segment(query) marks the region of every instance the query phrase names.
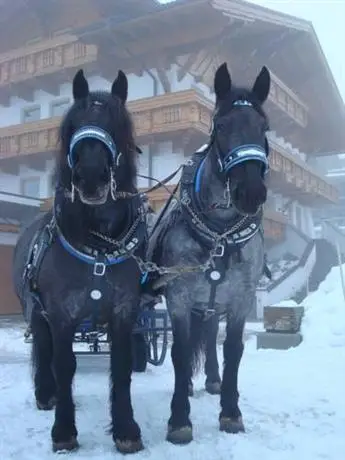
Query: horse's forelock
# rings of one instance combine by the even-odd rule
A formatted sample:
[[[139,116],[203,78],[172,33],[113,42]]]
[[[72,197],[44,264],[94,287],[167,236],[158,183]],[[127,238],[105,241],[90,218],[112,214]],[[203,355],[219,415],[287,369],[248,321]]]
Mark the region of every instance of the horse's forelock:
[[[100,125],[102,127],[102,117],[109,117],[111,121],[109,130],[109,133],[114,139],[120,150],[124,156],[131,170],[136,172],[137,160],[136,144],[134,138],[134,127],[131,116],[125,105],[116,97],[105,91],[95,91],[90,93],[88,99],[79,101],[75,101],[63,118],[60,126],[58,139],[59,145],[57,160],[57,164],[58,168],[67,163],[67,155],[71,138],[77,126],[81,124],[88,124],[88,120],[91,112],[93,113],[92,122],[95,123],[95,113],[99,113]]]

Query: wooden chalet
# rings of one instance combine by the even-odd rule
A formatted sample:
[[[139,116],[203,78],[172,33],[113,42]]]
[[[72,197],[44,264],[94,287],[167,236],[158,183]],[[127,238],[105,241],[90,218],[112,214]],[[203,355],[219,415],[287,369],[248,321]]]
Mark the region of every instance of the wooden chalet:
[[[169,73],[172,66],[178,68],[177,81],[182,81],[187,73],[212,90],[215,69],[221,62],[227,62],[234,80],[243,84],[252,83],[262,65],[269,67],[272,77],[272,85],[267,106],[272,131],[305,154],[306,161],[274,137],[270,138],[271,149],[269,186],[272,191],[308,206],[323,206],[337,201],[337,190],[308,165],[308,157],[318,155],[326,151],[345,151],[345,108],[311,23],[239,0],[179,0],[163,5],[154,0],[18,0],[11,2],[0,0],[0,107],[9,107],[14,96],[35,103],[35,91],[42,90],[54,96],[59,96],[60,85],[71,80],[77,69],[83,68],[88,77],[93,75],[112,80],[120,68],[130,74],[140,76],[154,68],[153,87],[162,86],[165,93],[130,101],[128,106],[133,115],[138,144],[146,143],[154,153],[157,141],[171,140],[174,146],[189,155],[208,138],[214,103],[197,88],[174,91]],[[57,147],[57,134],[60,118],[52,117],[0,128],[0,170],[14,175],[22,164],[43,171],[44,161],[53,158]],[[265,212],[266,238],[270,240],[283,239],[287,216],[283,213],[267,208]],[[156,209],[168,198],[166,191],[158,190],[151,198]]]

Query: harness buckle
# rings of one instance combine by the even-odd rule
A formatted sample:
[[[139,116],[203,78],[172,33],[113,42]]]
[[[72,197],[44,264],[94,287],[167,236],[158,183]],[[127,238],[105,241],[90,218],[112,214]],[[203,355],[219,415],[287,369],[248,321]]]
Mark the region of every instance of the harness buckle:
[[[216,313],[216,310],[213,308],[208,308],[205,312],[204,310],[203,321],[206,321],[213,317]]]
[[[224,244],[220,244],[215,248],[214,257],[218,257],[222,258],[223,257],[225,252],[225,248]]]
[[[105,263],[101,262],[95,262],[94,266],[93,275],[96,276],[104,276],[106,270],[106,266]]]

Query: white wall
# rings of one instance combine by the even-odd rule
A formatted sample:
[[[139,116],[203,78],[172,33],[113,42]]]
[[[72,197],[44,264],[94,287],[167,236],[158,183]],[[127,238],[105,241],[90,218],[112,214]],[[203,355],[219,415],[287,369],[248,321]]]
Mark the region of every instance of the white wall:
[[[158,144],[156,152],[152,156],[152,177],[158,180],[161,180],[165,178],[177,169],[181,164],[185,162],[184,153],[182,149],[173,148],[173,145],[171,141],[161,142]],[[176,184],[180,176],[181,175],[177,175],[167,184]]]
[[[16,233],[4,232],[0,232],[0,245],[3,246],[15,246],[16,243],[18,238],[18,234]]]
[[[296,227],[310,238],[314,238],[315,233],[314,231],[314,227],[312,214],[312,210],[311,208],[301,204],[295,201],[291,204],[292,218],[292,222]]]
[[[284,214],[288,216],[291,223],[310,238],[314,238],[314,227],[312,213],[312,209],[296,201],[289,203],[290,199],[278,193],[275,193],[270,190],[269,189],[267,203],[267,207],[278,212],[284,212]]]
[[[18,194],[22,194],[21,181],[27,179],[37,179],[39,182],[39,192],[37,196],[34,196],[34,198],[46,198],[51,196],[51,176],[53,171],[54,165],[54,160],[45,160],[45,166],[44,171],[30,168],[23,164],[19,166],[19,171],[17,175],[8,174],[0,170],[0,192],[4,192]]]

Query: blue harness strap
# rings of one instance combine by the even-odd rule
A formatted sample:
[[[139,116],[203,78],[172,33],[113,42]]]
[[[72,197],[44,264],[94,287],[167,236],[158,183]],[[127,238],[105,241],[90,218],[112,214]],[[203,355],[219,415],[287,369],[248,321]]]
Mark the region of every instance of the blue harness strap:
[[[57,233],[59,240],[66,251],[73,256],[85,263],[92,265],[97,265],[97,257],[90,256],[80,251],[75,248],[67,241],[58,227],[57,228]],[[125,260],[130,256],[115,256],[105,255],[104,262],[106,266],[118,264]]]

